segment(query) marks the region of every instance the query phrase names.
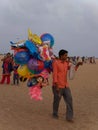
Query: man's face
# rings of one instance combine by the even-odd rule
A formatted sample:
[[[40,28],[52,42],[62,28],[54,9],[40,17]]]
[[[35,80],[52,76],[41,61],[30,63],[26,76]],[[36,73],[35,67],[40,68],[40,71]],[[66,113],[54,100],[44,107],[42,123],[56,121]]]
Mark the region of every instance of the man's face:
[[[67,60],[67,58],[68,54],[66,52],[65,54],[61,56],[61,60]]]

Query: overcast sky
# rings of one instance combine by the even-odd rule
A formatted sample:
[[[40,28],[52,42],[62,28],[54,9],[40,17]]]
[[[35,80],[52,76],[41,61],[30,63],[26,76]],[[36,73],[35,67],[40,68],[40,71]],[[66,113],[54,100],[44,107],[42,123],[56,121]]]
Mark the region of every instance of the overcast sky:
[[[94,56],[98,57],[98,0],[0,0],[0,45],[1,43],[0,49],[0,53],[5,53],[9,51],[10,49],[10,41],[17,42],[15,41],[26,39],[27,41],[28,33],[28,28],[32,29],[32,33],[34,33],[40,36],[41,35],[46,32],[52,34],[55,40],[55,44],[53,48],[55,55],[61,48],[68,50],[70,55],[75,56],[73,55],[86,56]]]

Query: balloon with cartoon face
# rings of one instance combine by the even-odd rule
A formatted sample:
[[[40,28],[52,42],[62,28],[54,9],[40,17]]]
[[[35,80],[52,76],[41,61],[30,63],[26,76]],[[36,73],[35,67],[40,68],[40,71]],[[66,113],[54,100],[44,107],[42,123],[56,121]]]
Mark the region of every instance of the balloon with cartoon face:
[[[40,37],[43,43],[44,44],[48,44],[50,48],[53,47],[54,43],[54,39],[52,35],[48,33],[45,33],[40,36]]]

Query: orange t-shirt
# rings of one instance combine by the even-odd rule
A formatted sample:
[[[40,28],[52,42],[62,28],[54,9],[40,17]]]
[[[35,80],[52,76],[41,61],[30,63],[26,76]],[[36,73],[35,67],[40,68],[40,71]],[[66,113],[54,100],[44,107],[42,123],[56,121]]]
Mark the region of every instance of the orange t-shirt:
[[[68,62],[64,61],[63,63],[61,60],[57,59],[58,60],[54,60],[53,63],[53,83],[57,83],[59,88],[63,88],[68,87],[67,76],[67,72],[69,68],[69,66]]]

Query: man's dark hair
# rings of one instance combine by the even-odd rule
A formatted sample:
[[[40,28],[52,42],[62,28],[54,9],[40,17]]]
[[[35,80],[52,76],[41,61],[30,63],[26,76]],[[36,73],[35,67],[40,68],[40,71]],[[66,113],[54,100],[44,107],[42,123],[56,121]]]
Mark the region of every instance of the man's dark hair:
[[[59,51],[59,57],[65,54],[68,54],[68,51],[67,50],[63,50],[63,49]]]

